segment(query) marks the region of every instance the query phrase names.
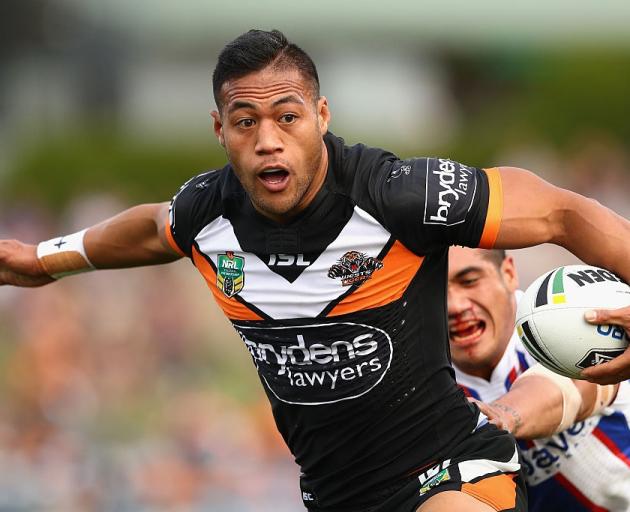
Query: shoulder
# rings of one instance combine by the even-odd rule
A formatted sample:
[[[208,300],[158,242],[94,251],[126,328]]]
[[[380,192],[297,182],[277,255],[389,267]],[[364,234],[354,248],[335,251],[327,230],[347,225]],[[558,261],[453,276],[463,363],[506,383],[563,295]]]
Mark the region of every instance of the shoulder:
[[[329,166],[335,176],[337,183],[342,187],[347,188],[358,183],[368,183],[370,178],[384,169],[388,169],[397,158],[393,153],[377,147],[371,147],[361,143],[349,145],[340,137],[328,132],[324,137],[329,159]]]
[[[180,189],[172,199],[169,212],[169,224],[173,237],[183,252],[188,254],[191,243],[198,232],[208,223],[225,213],[240,196],[241,189],[229,166],[220,169],[209,171],[197,175],[188,180]]]
[[[192,206],[199,207],[204,204],[206,207],[213,206],[218,207],[229,198],[240,195],[242,191],[240,184],[233,174],[229,165],[219,169],[206,171],[191,178],[183,184],[173,198],[172,205],[180,209],[185,209]]]
[[[174,199],[181,197],[201,196],[205,196],[222,192],[222,188],[226,182],[229,174],[229,165],[221,169],[216,169],[205,171],[190,178],[180,187],[179,191],[175,194]]]

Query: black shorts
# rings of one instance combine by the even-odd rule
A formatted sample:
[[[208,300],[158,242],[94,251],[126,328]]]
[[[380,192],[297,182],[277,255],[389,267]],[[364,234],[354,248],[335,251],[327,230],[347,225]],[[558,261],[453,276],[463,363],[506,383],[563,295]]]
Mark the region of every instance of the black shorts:
[[[527,496],[520,455],[514,439],[510,434],[488,423],[480,427],[461,443],[452,449],[450,457],[426,468],[373,512],[415,512],[419,506],[432,496],[443,491],[452,490],[464,492],[489,505],[497,511],[527,512]]]

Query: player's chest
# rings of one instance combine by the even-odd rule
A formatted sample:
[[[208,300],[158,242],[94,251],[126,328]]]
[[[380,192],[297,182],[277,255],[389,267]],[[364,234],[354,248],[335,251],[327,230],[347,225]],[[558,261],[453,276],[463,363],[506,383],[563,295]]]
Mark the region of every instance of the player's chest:
[[[394,239],[383,226],[365,211],[356,208],[349,219],[331,236],[316,236],[303,231],[297,235],[302,239],[296,247],[304,251],[288,252],[270,251],[270,241],[261,236],[257,244],[244,239],[242,231],[236,230],[229,220],[219,217],[202,229],[194,240],[193,261],[206,280],[217,301],[229,318],[236,320],[310,318],[333,316],[388,303],[400,296],[422,263],[422,258],[412,253]]]

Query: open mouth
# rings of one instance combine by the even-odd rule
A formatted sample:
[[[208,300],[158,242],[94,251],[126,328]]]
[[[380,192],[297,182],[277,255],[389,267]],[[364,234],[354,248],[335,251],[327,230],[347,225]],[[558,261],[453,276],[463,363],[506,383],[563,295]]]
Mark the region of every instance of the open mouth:
[[[486,324],[483,320],[471,320],[467,321],[452,323],[449,327],[449,336],[451,341],[459,345],[468,345],[476,342],[481,336],[485,332]]]
[[[272,168],[263,170],[258,176],[263,183],[269,187],[274,188],[282,185],[287,181],[289,174],[287,170],[276,168]]]

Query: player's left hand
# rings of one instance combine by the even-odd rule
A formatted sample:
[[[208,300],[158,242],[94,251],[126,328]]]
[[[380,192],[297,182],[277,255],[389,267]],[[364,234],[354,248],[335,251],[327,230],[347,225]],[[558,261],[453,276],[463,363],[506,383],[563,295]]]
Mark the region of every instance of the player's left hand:
[[[608,362],[587,368],[580,373],[587,380],[599,384],[614,384],[630,378],[630,346],[624,353]],[[585,318],[589,323],[596,324],[612,324],[620,326],[625,330],[627,339],[630,339],[630,305],[619,309],[595,310],[586,313]]]

